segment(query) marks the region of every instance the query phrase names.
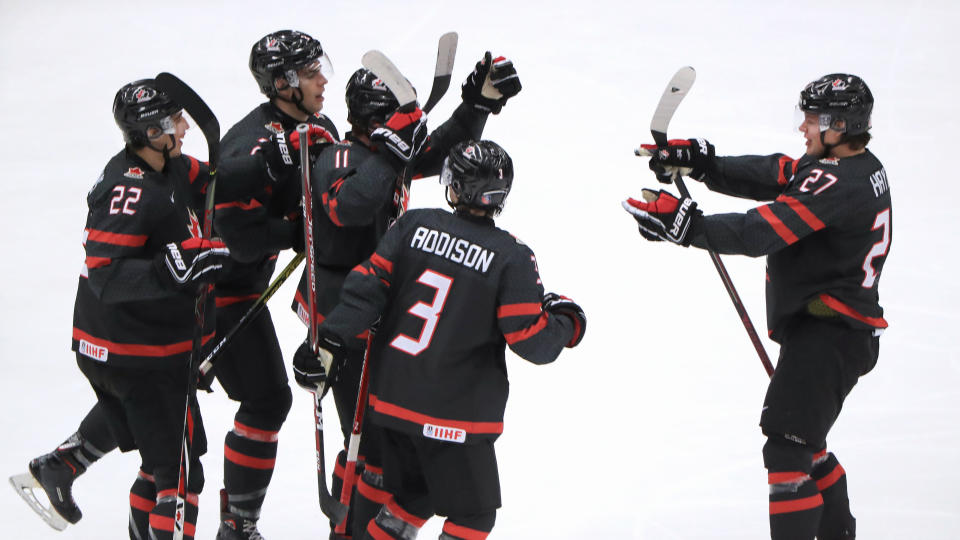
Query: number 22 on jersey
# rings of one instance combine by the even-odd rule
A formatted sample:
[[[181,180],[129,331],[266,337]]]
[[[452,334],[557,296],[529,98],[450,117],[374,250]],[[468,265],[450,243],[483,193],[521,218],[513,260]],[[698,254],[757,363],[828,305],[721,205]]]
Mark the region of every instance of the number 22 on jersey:
[[[452,278],[429,269],[426,269],[416,281],[435,290],[434,300],[430,305],[419,301],[406,311],[414,316],[424,320],[423,327],[417,340],[400,332],[390,343],[391,346],[413,356],[417,355],[429,347],[441,313],[453,282]]]

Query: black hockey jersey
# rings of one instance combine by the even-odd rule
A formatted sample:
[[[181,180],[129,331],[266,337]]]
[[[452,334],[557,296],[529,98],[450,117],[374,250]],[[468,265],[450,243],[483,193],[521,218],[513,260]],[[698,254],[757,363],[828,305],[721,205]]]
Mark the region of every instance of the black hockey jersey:
[[[458,443],[468,443],[482,439],[495,439],[503,431],[503,414],[509,391],[504,346],[537,365],[552,362],[575,333],[572,320],[542,310],[543,289],[532,250],[490,220],[431,208],[407,212],[386,234],[373,255],[349,274],[341,293],[342,301],[321,326],[343,337],[354,336],[382,317],[369,354],[372,373],[370,404],[373,422],[416,435]]]
[[[850,157],[817,159],[807,156],[795,161],[784,155],[726,157],[717,159],[705,182],[711,190],[752,199],[773,201],[742,214],[723,214],[707,216],[692,231],[692,245],[721,253],[742,254],[753,256],[767,255],[767,308],[768,332],[777,341],[791,316],[804,311],[824,316],[837,316],[853,327],[882,329],[887,326],[879,300],[878,290],[879,278],[892,241],[892,213],[888,179],[882,164],[870,151]]]
[[[399,184],[397,173],[384,158],[348,134],[344,143],[326,147],[314,163],[312,170],[314,247],[317,269],[317,321],[321,320],[338,303],[340,288],[349,271],[372,254],[383,235],[399,213],[398,207],[407,208],[408,188]],[[438,175],[450,148],[462,141],[480,139],[488,115],[467,104],[461,104],[447,121],[431,132],[426,148],[414,165],[413,178]],[[306,269],[301,278],[292,308],[306,325],[307,320]],[[359,340],[350,346],[361,347]]]
[[[202,236],[202,214],[208,174],[207,166],[188,156],[172,158],[162,172],[155,172],[134,153],[125,149],[112,158],[87,196],[88,213],[84,235],[85,261],[78,284],[74,310],[72,349],[96,361],[139,368],[183,368],[191,352],[195,320],[194,313],[196,294],[175,290],[163,280],[154,261],[167,244]],[[207,342],[214,336],[213,301],[208,307],[202,341]]]
[[[257,107],[231,128],[221,140],[222,155],[217,186],[216,230],[230,248],[232,257],[238,262],[218,281],[216,289],[218,306],[257,298],[267,287],[274,270],[279,251],[290,248],[294,235],[303,235],[300,206],[302,189],[298,175],[289,175],[273,180],[259,164],[259,157],[250,154],[264,140],[277,133],[293,131],[300,122],[284,113],[268,101]],[[322,127],[335,137],[339,138],[335,125],[324,115],[318,113],[309,121]]]

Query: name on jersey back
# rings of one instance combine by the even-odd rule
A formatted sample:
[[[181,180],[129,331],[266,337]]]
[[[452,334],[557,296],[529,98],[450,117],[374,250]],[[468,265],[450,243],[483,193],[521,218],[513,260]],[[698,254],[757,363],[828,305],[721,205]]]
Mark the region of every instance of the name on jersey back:
[[[420,226],[415,231],[410,243],[410,247],[441,257],[483,273],[487,272],[496,253],[462,238],[455,237],[446,232]]]

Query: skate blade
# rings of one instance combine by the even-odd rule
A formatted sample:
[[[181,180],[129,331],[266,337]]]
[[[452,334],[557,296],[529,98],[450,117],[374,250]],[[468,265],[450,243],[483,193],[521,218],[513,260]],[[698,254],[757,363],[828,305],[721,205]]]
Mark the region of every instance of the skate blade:
[[[37,490],[44,493],[44,499],[46,499],[46,494],[33,476],[29,472],[22,474],[9,477],[9,482],[20,496],[49,526],[58,531],[62,531],[67,528],[68,522],[53,509],[52,506],[45,506],[36,495]]]

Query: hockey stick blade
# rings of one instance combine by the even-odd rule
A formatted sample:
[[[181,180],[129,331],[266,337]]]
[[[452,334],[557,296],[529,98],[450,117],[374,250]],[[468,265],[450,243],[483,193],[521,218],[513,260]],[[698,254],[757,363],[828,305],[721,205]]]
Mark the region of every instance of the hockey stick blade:
[[[334,523],[338,524],[344,521],[350,509],[332,496],[326,483],[325,458],[323,430],[322,398],[325,392],[325,383],[319,383],[314,393],[314,416],[316,435],[317,471],[319,503],[322,513]]]
[[[687,66],[680,69],[674,74],[661,97],[651,121],[650,127],[655,143],[659,146],[665,146],[667,142],[667,129],[672,118],[679,105],[690,90],[696,78],[696,72],[692,67]]]
[[[425,113],[429,113],[444,96],[450,84],[456,53],[458,42],[458,34],[455,32],[449,32],[442,35],[439,40],[436,67],[432,86],[429,97],[426,103],[422,108]]]
[[[200,128],[204,135],[208,145],[208,158],[211,168],[215,168],[219,156],[220,126],[216,117],[208,106],[193,89],[172,73],[162,72],[156,76],[155,80],[160,88],[187,111]]]
[[[381,52],[377,50],[370,50],[362,56],[362,66],[371,71],[381,79],[398,101],[400,110],[409,110],[416,104],[416,94],[410,82],[404,77],[393,63]]]

